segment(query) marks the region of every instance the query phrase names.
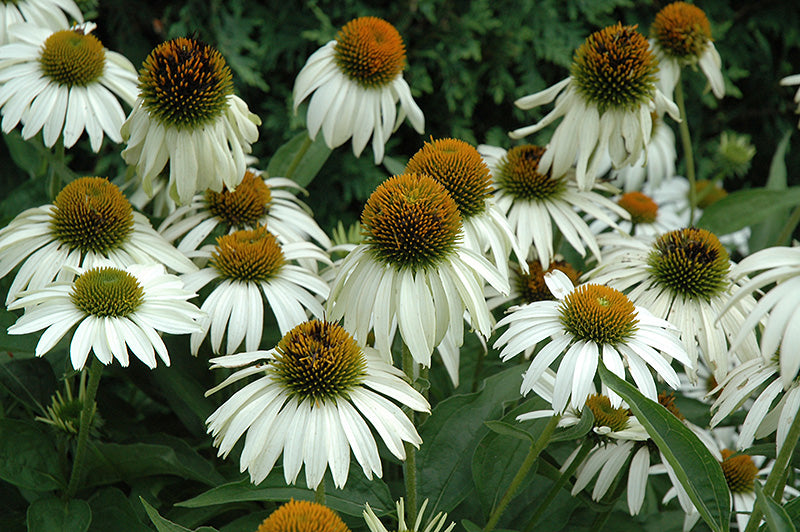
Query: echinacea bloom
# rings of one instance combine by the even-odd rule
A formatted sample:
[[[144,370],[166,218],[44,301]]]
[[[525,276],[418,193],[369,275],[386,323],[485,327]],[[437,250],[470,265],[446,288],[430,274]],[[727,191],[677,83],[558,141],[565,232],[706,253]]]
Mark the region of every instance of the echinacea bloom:
[[[308,207],[295,196],[293,190],[302,190],[293,180],[279,177],[263,178],[258,171],[248,170],[240,184],[233,191],[225,187],[219,193],[209,189],[203,194],[194,196],[189,204],[179,207],[163,221],[158,230],[169,242],[180,239],[176,248],[187,255],[195,251],[219,228],[226,233],[244,229],[251,229],[265,224],[282,244],[307,241],[313,239],[326,250],[331,244],[330,240],[307,211]]]
[[[738,349],[741,344],[748,341],[763,320],[765,324],[760,343],[760,351],[763,359],[770,360],[776,352],[780,350],[780,372],[783,385],[787,389],[797,377],[800,370],[800,314],[797,303],[800,299],[800,247],[771,247],[759,251],[747,257],[732,269],[732,277],[736,279],[744,278],[741,289],[724,305],[720,319],[724,320],[730,315],[735,314],[742,301],[749,301],[755,292],[776,282],[758,301],[757,305],[748,307],[748,316],[736,331],[731,349]],[[751,280],[744,276],[754,275]]]
[[[224,185],[233,190],[243,179],[246,169],[245,157],[258,137],[259,118],[249,110],[245,102],[233,93],[232,73],[221,54],[210,45],[191,38],[177,38],[158,45],[147,57],[139,74],[139,95],[132,111],[122,126],[121,134],[128,147],[121,152],[126,164],[135,165],[145,191],[152,195],[153,181],[169,162],[169,195],[180,204],[188,203],[196,192],[208,189],[220,191]]]
[[[425,174],[442,184],[455,201],[461,217],[464,233],[464,243],[466,247],[478,253],[491,252],[494,264],[503,275],[507,272],[508,256],[513,250],[523,269],[527,269],[526,256],[520,248],[507,220],[492,197],[493,189],[490,170],[475,148],[462,140],[447,138],[425,142],[423,147],[408,161],[404,173]]]
[[[528,271],[523,271],[519,268],[513,266],[509,267],[509,281],[510,289],[508,294],[502,294],[494,290],[491,286],[487,287],[487,305],[491,310],[512,302],[519,305],[545,300],[554,300],[555,298],[545,283],[545,275],[553,270],[558,269],[565,273],[572,283],[577,283],[580,276],[579,272],[561,257],[558,257],[550,263],[548,268],[543,268],[538,260],[531,260],[527,261]]]
[[[210,258],[209,266],[182,277],[189,289],[197,291],[213,281],[218,283],[204,300],[201,309],[208,315],[200,323],[202,330],[191,335],[190,342],[191,353],[196,355],[202,342],[210,330],[211,347],[214,353],[220,354],[223,336],[227,333],[226,354],[234,353],[244,340],[246,351],[258,350],[261,339],[265,307],[271,309],[282,335],[308,319],[307,311],[319,318],[323,318],[324,310],[316,295],[323,299],[328,296],[328,284],[307,268],[291,263],[300,259],[329,262],[327,255],[312,243],[302,242],[281,245],[263,225],[251,230],[241,230],[219,237],[213,251],[204,253],[205,258]]]
[[[66,185],[51,204],[29,209],[21,213],[0,231],[0,277],[4,277],[18,265],[22,264],[8,292],[7,304],[17,298],[22,290],[35,290],[54,280],[70,280],[73,274],[61,269],[67,266],[88,268],[107,259],[120,268],[133,264],[160,263],[179,273],[186,273],[197,269],[195,265],[154,230],[145,216],[135,211],[117,186],[101,177],[82,177]]]
[[[655,237],[666,232],[682,228],[688,224],[688,207],[684,212],[680,212],[670,203],[659,204],[650,196],[644,192],[630,191],[616,197],[616,204],[625,210],[629,215],[628,219],[618,220],[617,225],[618,229],[634,236]],[[595,220],[589,225],[594,233],[607,232],[610,228],[599,220]]]
[[[800,74],[794,74],[786,77],[780,80],[780,84],[784,86],[793,86],[800,85]],[[795,94],[794,101],[797,105],[796,114],[800,114],[800,87]],[[800,128],[800,121],[797,126]]]
[[[621,186],[624,191],[640,191],[646,182],[649,187],[657,187],[664,181],[676,175],[676,162],[677,156],[674,133],[671,127],[660,117],[654,115],[652,127],[651,137],[645,150],[637,161],[629,165],[611,171],[611,182],[617,186]]]
[[[392,454],[402,460],[406,458],[403,441],[419,447],[421,440],[410,420],[394,401],[413,410],[429,412],[428,402],[404,380],[402,371],[384,362],[374,349],[362,346],[342,327],[335,323],[315,320],[298,325],[284,336],[272,350],[241,353],[213,359],[214,368],[242,368],[206,394],[210,394],[255,374],[259,377],[236,392],[208,417],[207,424],[220,456],[226,457],[240,438],[246,433],[240,461],[240,471],[248,470],[252,482],[257,484],[266,478],[282,452],[284,480],[289,484],[294,483],[301,468],[305,464],[306,486],[316,489],[329,467],[335,487],[342,488],[347,481],[351,449],[367,478],[383,475],[381,461],[371,425]]]
[[[523,255],[527,257],[533,247],[542,267],[547,268],[554,257],[553,226],[563,235],[565,239],[581,256],[585,256],[587,247],[597,258],[601,254],[594,235],[576,209],[581,211],[611,226],[617,226],[610,212],[617,217],[626,218],[626,212],[602,195],[592,190],[581,190],[568,175],[555,175],[550,171],[540,173],[540,162],[546,152],[544,148],[533,145],[516,146],[507,151],[499,147],[480,145],[479,151],[486,161],[494,179],[495,191],[495,203],[506,216],[516,236]],[[591,186],[599,191],[603,188],[600,184]]]
[[[661,9],[656,16],[650,30],[653,47],[659,62],[658,82],[661,90],[671,98],[673,90],[679,81],[682,67],[698,65],[708,80],[712,91],[716,98],[721,99],[725,94],[725,86],[721,70],[721,59],[713,43],[710,23],[704,11],[695,5],[684,2],[674,2]]]
[[[100,150],[104,134],[117,144],[123,140],[120,131],[125,115],[117,97],[132,107],[136,97],[136,74],[133,65],[121,54],[107,50],[91,32],[97,25],[88,23],[56,31],[26,23],[10,27],[9,32],[10,43],[0,47],[0,103],[2,115],[2,129],[6,134],[22,122],[22,137],[27,140],[42,131],[44,144],[51,148],[61,136],[65,147],[72,147],[86,130],[92,150],[96,152]]]
[[[676,325],[693,367],[701,353],[717,380],[722,380],[730,367],[733,355],[740,363],[759,356],[755,334],[752,330],[745,335],[735,351],[729,352],[734,338],[744,328],[746,317],[756,305],[754,299],[733,280],[729,255],[714,234],[700,228],[685,228],[665,233],[657,237],[639,238],[609,234],[597,237],[604,247],[603,261],[586,275],[590,281],[608,285],[626,293],[633,302],[648,309],[656,316]],[[720,317],[720,313],[731,297],[737,295],[736,304]]]
[[[678,108],[656,85],[658,63],[645,38],[632,26],[617,24],[593,33],[575,52],[569,77],[543,91],[520,98],[515,103],[520,109],[529,109],[549,103],[558,96],[554,109],[535,125],[518,129],[510,133],[512,138],[521,138],[540,130],[559,118],[563,117],[539,163],[538,171],[543,174],[549,171],[556,177],[563,176],[575,162],[577,186],[583,190],[591,189],[603,162],[609,155],[615,168],[634,163],[640,158],[651,138],[653,111],[660,117],[666,112],[676,120],[680,120]]]
[[[344,319],[345,326],[361,342],[366,342],[369,331],[374,330],[375,346],[387,361],[391,360],[391,345],[397,329],[415,362],[430,367],[432,351],[443,341],[446,332],[457,342],[462,341],[464,312],[468,312],[470,322],[477,332],[487,338],[491,333],[493,320],[484,298],[483,285],[487,281],[501,292],[508,292],[507,280],[484,257],[464,245],[460,216],[455,202],[442,185],[427,175],[404,174],[387,179],[369,197],[360,220],[364,233],[364,242],[356,246],[342,261],[327,304],[328,316],[334,320]]]
[[[424,131],[424,115],[412,98],[409,86],[402,75],[406,60],[405,46],[397,30],[390,23],[375,17],[361,17],[352,20],[342,27],[335,38],[311,55],[295,80],[293,95],[295,113],[302,101],[310,97],[306,121],[310,138],[314,140],[321,129],[326,144],[332,149],[341,145],[352,137],[353,153],[359,157],[371,136],[375,165],[383,161],[385,142],[406,117],[419,134]],[[395,108],[399,100],[400,112]]]
[[[326,506],[315,502],[291,499],[273,512],[264,520],[255,532],[350,532],[349,528],[335,512]]]
[[[451,522],[446,528],[444,528],[447,521],[447,513],[438,513],[425,524],[423,524],[423,515],[429,501],[426,499],[422,504],[417,514],[417,519],[410,529],[405,521],[404,500],[403,497],[397,501],[396,506],[398,522],[397,527],[391,527],[388,529],[382,524],[368,503],[366,503],[363,515],[365,521],[370,532],[387,532],[391,531],[402,532],[451,532],[455,527],[455,523]]]
[[[575,287],[565,274],[558,269],[545,276],[547,284],[558,301],[541,301],[514,308],[497,325],[497,329],[508,324],[508,328],[495,342],[494,348],[501,348],[500,357],[505,361],[544,340],[550,339],[537,353],[523,377],[521,391],[523,395],[536,388],[537,382],[545,377],[548,368],[559,359],[552,397],[553,411],[562,413],[568,405],[576,409],[582,408],[593,389],[598,363],[601,359],[607,368],[621,378],[625,378],[626,367],[637,386],[646,397],[657,400],[655,382],[648,366],[657,372],[670,387],[677,388],[680,379],[669,363],[673,358],[687,367],[692,364],[672,325],[652,315],[644,308],[635,306],[624,294],[612,288],[596,284],[586,284]],[[618,406],[622,399],[609,391],[614,407]]]
[[[73,282],[58,282],[27,292],[8,306],[9,310],[25,309],[25,313],[8,330],[9,334],[27,334],[44,329],[35,349],[35,356],[42,356],[49,351],[77,324],[70,343],[69,353],[73,369],[82,370],[91,351],[102,364],[109,365],[115,358],[123,366],[129,366],[129,351],[151,369],[156,367],[156,353],[166,366],[170,364],[168,351],[157,331],[173,334],[188,334],[198,329],[197,321],[202,313],[188,301],[194,294],[185,289],[182,281],[177,277],[167,273],[162,265],[131,265],[123,269],[106,264],[88,269],[74,269],[77,276]]]
[[[41,28],[46,28],[54,31],[69,27],[72,22],[83,23],[83,16],[79,8],[73,0],[19,0],[15,1],[0,2],[0,46],[9,42],[8,30],[11,25],[27,22]]]

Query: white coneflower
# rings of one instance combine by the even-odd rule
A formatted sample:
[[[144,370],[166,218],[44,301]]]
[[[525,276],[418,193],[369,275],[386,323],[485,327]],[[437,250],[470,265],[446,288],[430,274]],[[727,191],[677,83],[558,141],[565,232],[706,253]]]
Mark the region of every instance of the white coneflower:
[[[117,97],[132,107],[136,97],[136,73],[132,63],[121,54],[107,50],[91,32],[97,26],[91,22],[56,31],[29,24],[14,25],[9,30],[10,43],[0,47],[0,100],[3,132],[8,133],[21,122],[23,139],[29,139],[41,131],[45,146],[52,147],[61,136],[64,146],[68,148],[74,145],[85,130],[93,151],[100,151],[104,134],[117,143],[123,141],[120,132],[125,116]]]
[[[634,163],[611,171],[611,183],[622,187],[624,191],[641,191],[643,186],[646,182],[649,187],[657,187],[664,181],[676,175],[676,162],[677,156],[674,133],[671,127],[665,123],[662,118],[654,115],[650,141],[641,157]]]
[[[67,28],[72,21],[79,23],[83,22],[83,16],[79,8],[73,0],[18,0],[12,1],[0,2],[0,46],[9,42],[8,30],[10,26],[24,22],[28,22],[38,27],[54,31]],[[67,15],[72,19],[68,20]]]
[[[154,230],[145,216],[135,211],[117,186],[101,177],[82,177],[66,185],[51,204],[32,208],[21,213],[0,231],[0,277],[5,276],[18,265],[22,264],[8,292],[7,303],[13,301],[21,291],[37,289],[54,280],[70,280],[73,274],[61,269],[66,266],[88,268],[106,259],[120,267],[136,264],[160,263],[179,273],[187,273],[198,268]]]
[[[374,349],[362,346],[342,327],[335,323],[315,320],[301,324],[287,333],[273,350],[249,352],[212,359],[215,368],[234,368],[244,366],[207,394],[213,393],[253,374],[259,377],[235,393],[207,419],[208,427],[221,456],[226,457],[237,441],[246,433],[240,461],[240,471],[248,470],[253,483],[259,483],[270,473],[279,456],[283,453],[283,472],[286,483],[293,484],[300,470],[305,465],[306,486],[315,490],[329,467],[335,487],[342,488],[347,481],[351,449],[367,478],[382,475],[382,467],[377,445],[368,421],[391,453],[401,460],[406,458],[403,441],[418,446],[421,440],[409,418],[393,401],[417,411],[430,411],[427,401],[403,380],[401,371],[384,362]]]
[[[395,28],[384,20],[374,17],[361,17],[352,20],[343,26],[335,38],[311,55],[296,79],[293,92],[295,113],[303,101],[311,96],[306,121],[310,138],[314,139],[321,130],[326,143],[332,150],[352,138],[353,153],[358,157],[371,137],[375,164],[383,161],[385,144],[391,134],[406,117],[419,134],[424,131],[424,115],[412,98],[409,86],[402,76],[406,58],[403,40]],[[399,100],[400,112],[395,108]]]
[[[417,515],[417,519],[410,529],[405,521],[404,501],[402,498],[397,501],[396,506],[398,523],[396,528],[387,529],[380,521],[373,511],[368,502],[363,513],[364,519],[370,532],[389,532],[389,530],[400,532],[450,532],[456,527],[453,521],[445,528],[447,521],[447,513],[438,513],[425,524],[423,526],[423,515],[429,501],[426,499],[422,504]]]
[[[519,99],[514,103],[524,110],[550,103],[558,96],[554,109],[537,124],[511,131],[512,138],[521,138],[540,130],[559,118],[564,117],[553,135],[546,151],[539,164],[539,172],[561,177],[576,162],[576,177],[579,188],[586,190],[591,188],[605,159],[609,155],[614,166],[619,167],[634,163],[640,158],[651,138],[652,112],[660,116],[668,112],[674,119],[680,120],[678,108],[656,85],[658,63],[645,38],[632,26],[617,24],[593,33],[575,53],[569,77],[543,91]]]
[[[41,356],[50,350],[77,324],[70,343],[69,353],[73,369],[80,370],[85,366],[90,351],[101,363],[108,365],[116,358],[123,367],[129,364],[129,351],[149,367],[156,368],[156,353],[166,365],[170,364],[168,351],[157,330],[173,334],[186,334],[196,331],[201,312],[187,300],[195,295],[185,289],[183,283],[178,277],[166,273],[162,265],[132,265],[122,269],[107,265],[75,270],[78,275],[74,282],[59,282],[28,292],[7,307],[11,310],[25,308],[25,313],[9,330],[9,334],[25,334],[45,329],[36,345],[35,356]]]
[[[209,189],[220,191],[224,185],[233,190],[241,181],[246,171],[245,155],[251,152],[251,144],[257,140],[260,119],[249,110],[245,102],[233,93],[232,74],[221,54],[211,46],[192,38],[177,38],[158,45],[147,57],[139,74],[139,94],[134,107],[121,129],[122,136],[127,145],[121,154],[127,164],[135,166],[146,192],[152,194],[153,182],[169,163],[169,194],[179,204],[188,203],[197,192]]]

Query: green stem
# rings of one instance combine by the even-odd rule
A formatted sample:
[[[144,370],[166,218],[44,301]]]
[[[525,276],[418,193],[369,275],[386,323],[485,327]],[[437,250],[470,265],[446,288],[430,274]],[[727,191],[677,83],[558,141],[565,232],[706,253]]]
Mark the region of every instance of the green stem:
[[[577,454],[567,468],[553,485],[544,499],[539,505],[536,511],[532,517],[524,532],[532,532],[542,514],[548,509],[550,504],[587,456],[594,445],[589,439],[585,439]]]
[[[89,369],[89,380],[83,402],[83,407],[81,412],[77,446],[72,469],[68,485],[65,493],[65,497],[68,501],[75,496],[82,477],[84,465],[87,444],[91,426],[96,408],[95,399],[103,369],[103,365],[96,357],[92,357],[92,363]]]
[[[325,482],[324,476],[315,490],[315,502],[322,505],[326,505]]]
[[[490,532],[494,529],[506,508],[513,498],[525,478],[543,450],[548,445],[560,419],[560,415],[553,415],[537,440],[531,447],[519,470],[512,480],[511,483],[496,507],[493,511],[483,531],[484,532]]]
[[[790,243],[791,237],[800,220],[800,207],[796,207],[792,212],[789,218],[783,228],[775,243],[776,246],[786,245]]]
[[[406,457],[403,468],[406,494],[405,501],[406,516],[409,522],[415,523],[417,515],[417,478],[416,455],[416,447],[412,444],[408,442],[404,442],[404,446]],[[412,386],[415,380],[414,371],[416,364],[407,346],[403,342],[402,349],[402,367]],[[415,421],[415,412],[409,408],[406,413],[412,423],[416,426]]]
[[[679,78],[675,88],[675,102],[679,110],[681,121],[679,125],[681,139],[686,165],[686,176],[689,182],[689,191],[690,213],[689,225],[693,226],[695,219],[695,212],[697,205],[696,176],[691,137],[688,125],[688,118],[685,107],[684,94],[682,86],[682,77]]]
[[[786,437],[786,439],[774,463],[764,486],[764,495],[768,497],[774,498],[781,488],[780,484],[785,471],[797,445],[798,439],[800,439],[800,415],[795,417]],[[763,513],[761,506],[756,502],[747,525],[745,532],[753,532],[758,529]]]
[[[291,179],[294,177],[294,174],[301,161],[313,142],[309,136],[307,135],[302,144],[298,152],[296,153],[289,166],[284,177]]]

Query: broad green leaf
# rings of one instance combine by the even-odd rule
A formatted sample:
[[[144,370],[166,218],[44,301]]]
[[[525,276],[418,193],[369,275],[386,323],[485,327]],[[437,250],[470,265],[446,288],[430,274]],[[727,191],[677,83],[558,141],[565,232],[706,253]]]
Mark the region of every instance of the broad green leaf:
[[[461,523],[466,532],[482,532],[482,530],[479,526],[472,522],[466,519],[465,519],[461,521]]]
[[[143,505],[148,516],[158,532],[192,532],[191,530],[166,519],[161,516],[158,511],[144,500],[144,498],[140,497],[141,504]]]
[[[105,488],[94,493],[88,500],[92,514],[92,520],[89,532],[123,531],[128,532],[151,532],[150,528],[140,521],[128,498],[118,488]]]
[[[551,442],[576,440],[583,437],[592,429],[594,422],[594,416],[590,408],[583,408],[580,420],[577,424],[566,428],[556,430],[550,440]]]
[[[4,389],[8,394],[31,410],[41,415],[50,404],[56,387],[56,379],[51,366],[47,361],[41,358],[14,358],[5,363],[0,365],[0,389]]]
[[[214,401],[204,395],[208,387],[198,380],[196,360],[192,357],[173,357],[172,363],[170,367],[159,366],[147,375],[156,383],[158,390],[169,392],[153,398],[159,401],[166,402],[185,427],[195,436],[199,438],[204,438],[206,434],[205,421],[214,410]],[[207,374],[207,366],[201,369]],[[184,348],[185,342],[178,349]],[[169,345],[171,353],[173,347]]]
[[[21,488],[37,491],[49,491],[63,488],[66,484],[59,466],[60,459],[53,440],[37,423],[6,418],[0,420],[0,478]]]
[[[473,489],[472,470],[472,456],[480,441],[488,432],[486,421],[498,419],[503,415],[503,402],[519,399],[523,365],[516,365],[486,379],[481,390],[474,393],[453,396],[440,402],[419,430],[423,443],[417,457],[419,500],[429,499],[432,513],[451,512],[467,495]]]
[[[749,241],[749,245],[751,253],[772,244],[781,245],[786,243],[777,243],[776,241],[789,215],[790,209],[772,210],[765,220],[753,226]],[[787,171],[785,159],[793,129],[789,129],[784,135],[779,143],[771,161],[769,173],[765,186],[767,190],[781,191],[787,189]]]
[[[75,499],[65,502],[54,496],[35,500],[29,507],[27,514],[27,526],[29,532],[88,532],[92,519],[92,513],[89,505],[86,501]]]
[[[797,497],[786,503],[783,507],[789,517],[793,523],[800,523],[800,497]]]
[[[309,137],[308,133],[304,130],[282,145],[275,153],[268,163],[267,172],[271,177],[284,177],[291,178],[301,186],[307,186],[315,177],[331,153],[331,149],[325,144],[321,131],[313,142]]]
[[[20,133],[15,130],[3,135],[3,137],[12,160],[18,167],[26,172],[29,178],[33,178],[44,173],[46,157],[44,146],[40,143],[40,136],[27,141],[23,139]]]
[[[718,235],[727,234],[763,221],[778,210],[786,208],[790,208],[800,205],[800,186],[779,190],[769,190],[762,188],[755,188],[736,191],[721,199],[709,206],[698,221],[697,226],[708,230]]]
[[[730,494],[720,464],[695,434],[672,414],[659,404],[645,397],[633,386],[615,375],[600,362],[598,369],[601,378],[606,385],[622,397],[645,428],[674,471],[676,476],[706,523],[713,531],[728,531],[730,524]]]
[[[513,424],[502,421],[487,421],[485,424],[491,431],[499,435],[503,435],[508,436],[525,441],[533,443],[535,439],[531,434],[513,425]]]
[[[796,528],[786,510],[774,500],[763,493],[763,488],[759,482],[755,482],[754,486],[757,500],[757,504],[762,510],[770,532],[796,532]]]
[[[315,495],[314,491],[300,485],[286,485],[280,469],[276,468],[265,480],[256,486],[247,479],[222,485],[211,489],[193,498],[176,504],[176,506],[192,508],[246,501],[285,501],[291,498],[302,500],[314,500]],[[369,480],[352,465],[345,489],[341,490],[333,488],[333,483],[329,475],[326,475],[326,505],[340,513],[357,516],[361,516],[364,509],[364,503],[368,502],[377,515],[382,515],[394,509],[394,502],[387,486],[381,479],[375,478]]]

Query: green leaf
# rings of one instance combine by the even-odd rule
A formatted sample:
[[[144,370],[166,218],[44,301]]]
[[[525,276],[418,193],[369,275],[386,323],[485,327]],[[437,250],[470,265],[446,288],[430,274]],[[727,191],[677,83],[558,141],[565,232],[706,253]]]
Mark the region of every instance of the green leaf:
[[[576,425],[562,429],[558,429],[553,435],[550,440],[551,442],[576,440],[584,437],[592,428],[594,424],[594,416],[590,408],[583,408],[580,420]]]
[[[390,175],[399,175],[404,173],[406,165],[407,164],[393,157],[385,156],[383,160],[383,164],[386,169]]]
[[[29,532],[87,532],[92,520],[92,513],[89,505],[86,501],[75,499],[65,502],[54,496],[36,500],[29,506],[27,514],[27,526]]]
[[[728,531],[730,524],[730,494],[720,464],[694,433],[664,407],[642,395],[637,389],[608,370],[601,362],[598,371],[603,382],[625,400],[637,418],[645,428],[662,453],[702,517],[713,531]]]
[[[140,497],[141,504],[143,505],[148,516],[158,532],[192,532],[191,530],[166,519],[161,516],[158,511],[149,504],[147,502],[144,498]]]
[[[0,420],[0,478],[21,488],[37,491],[49,491],[63,488],[66,484],[59,466],[59,457],[52,438],[33,422],[5,418]]]
[[[28,141],[24,140],[18,131],[11,131],[3,136],[11,158],[16,165],[27,173],[29,178],[33,178],[44,173],[44,163],[45,159],[44,147],[39,141],[38,137]]]
[[[8,394],[31,410],[40,414],[44,413],[46,407],[50,405],[50,398],[55,393],[56,379],[51,366],[47,361],[41,358],[14,358],[5,363],[0,365],[0,388],[5,389]]]
[[[40,334],[36,333],[21,335],[11,335],[7,333],[7,329],[16,322],[19,316],[16,314],[7,310],[4,307],[0,309],[0,351],[17,354],[18,353],[34,354],[36,346],[39,340]]]
[[[326,146],[322,133],[318,134],[314,142],[309,138],[308,133],[304,130],[282,145],[275,153],[268,163],[267,172],[269,176],[291,178],[301,186],[307,186],[315,177],[331,153],[331,149]]]
[[[521,365],[516,365],[486,379],[482,389],[474,393],[453,396],[442,401],[435,406],[430,416],[419,429],[423,444],[417,455],[419,500],[430,499],[431,513],[450,512],[473,490],[472,469],[472,457],[480,441],[488,432],[486,421],[498,419],[503,413],[503,403],[520,398],[521,373],[525,368]]]
[[[768,530],[772,532],[796,532],[796,528],[786,510],[774,500],[763,493],[763,488],[759,482],[755,482],[754,486],[758,505],[762,510],[768,526]]]
[[[176,506],[192,508],[246,501],[286,501],[292,498],[300,500],[314,500],[315,495],[314,491],[298,485],[287,485],[279,468],[275,468],[267,478],[258,485],[254,485],[247,479],[215,487],[191,499],[177,503]],[[326,489],[326,505],[340,513],[357,516],[361,516],[364,509],[364,503],[368,502],[377,515],[382,515],[394,508],[394,502],[387,486],[381,479],[375,478],[369,480],[359,471],[352,467],[345,489]],[[326,474],[326,486],[334,486],[330,476]]]
[[[501,421],[488,421],[484,424],[493,432],[500,435],[510,436],[514,438],[534,443],[535,439],[531,434],[509,423]]]
[[[768,190],[764,188],[755,188],[736,191],[721,199],[706,208],[697,225],[719,235],[727,234],[763,221],[780,209],[791,208],[800,205],[800,186],[779,190]]]
[[[772,210],[766,219],[752,227],[749,245],[751,253],[759,250],[773,243],[780,245],[786,244],[775,242],[789,215],[790,209]],[[771,161],[769,173],[765,186],[767,190],[781,191],[787,189],[787,169],[785,159],[793,129],[789,129],[783,136],[780,141]]]
[[[129,500],[118,488],[105,488],[94,493],[88,500],[91,510],[92,520],[89,532],[123,531],[128,532],[151,532],[151,529],[139,520],[134,509]]]
[[[791,521],[795,523],[800,522],[800,497],[796,497],[784,505],[784,509],[791,520]]]

